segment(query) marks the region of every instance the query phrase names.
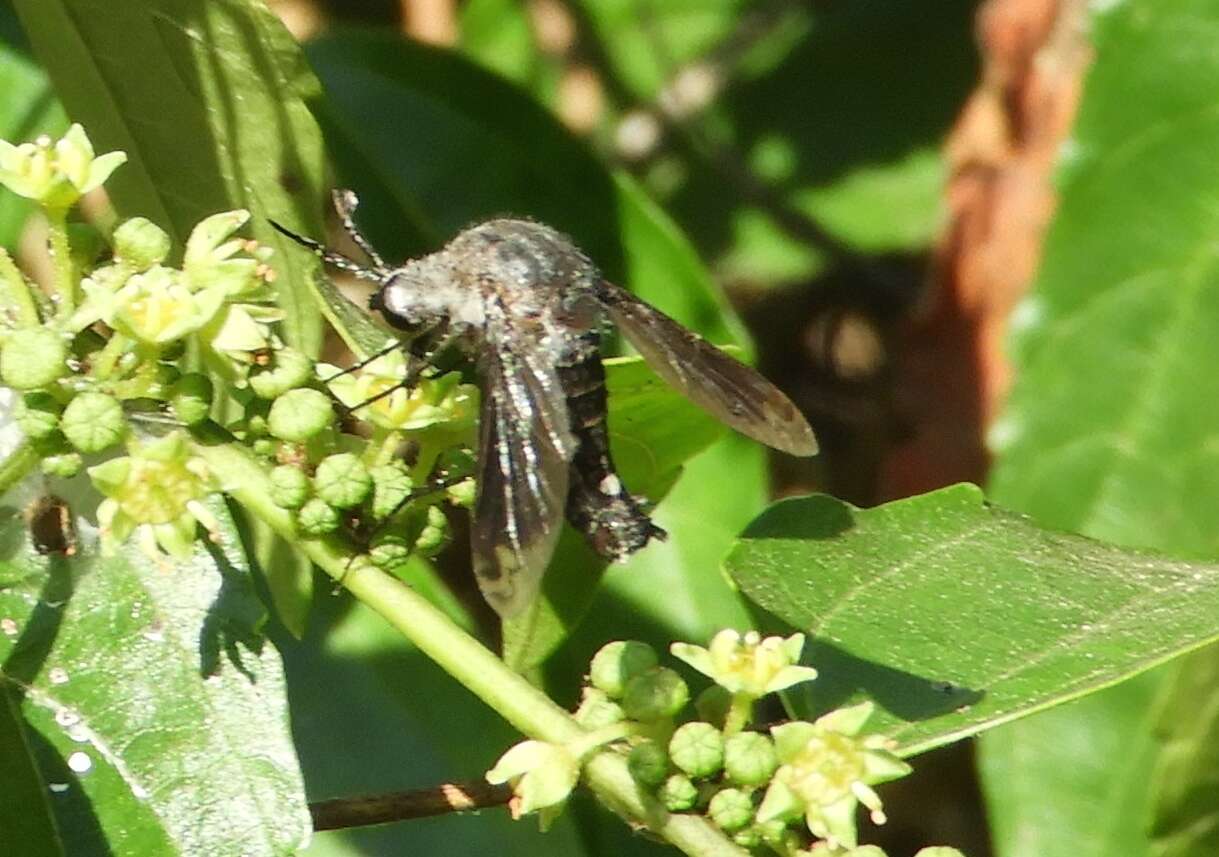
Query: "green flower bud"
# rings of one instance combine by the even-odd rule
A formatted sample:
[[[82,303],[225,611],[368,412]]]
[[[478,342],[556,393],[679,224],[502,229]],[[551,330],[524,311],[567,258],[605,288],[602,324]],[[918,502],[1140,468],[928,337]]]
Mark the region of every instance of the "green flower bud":
[[[477,486],[475,479],[467,479],[447,488],[447,496],[450,502],[461,508],[472,509],[476,500]]]
[[[302,533],[308,536],[320,536],[333,532],[338,528],[340,521],[339,513],[332,507],[319,498],[313,498],[304,504],[297,514],[297,523]]]
[[[693,778],[708,778],[718,773],[723,766],[724,758],[724,742],[722,734],[711,724],[698,721],[685,724],[677,729],[672,736],[669,743],[669,755],[676,767]]]
[[[367,469],[358,456],[348,453],[341,453],[326,457],[318,466],[314,478],[314,487],[318,497],[331,506],[340,509],[348,509],[359,505],[371,492],[373,485],[372,479]]]
[[[586,687],[583,691],[583,696],[581,704],[575,714],[576,720],[587,729],[591,731],[623,721],[626,717],[620,705],[614,702],[603,692],[595,688]]]
[[[412,555],[411,545],[402,536],[394,534],[383,534],[375,539],[369,550],[369,557],[373,565],[385,571],[391,571],[406,563]]]
[[[667,778],[658,791],[658,797],[667,810],[671,812],[683,812],[692,809],[698,800],[699,793],[697,788],[688,777],[682,774],[674,774]]]
[[[663,667],[657,667],[631,678],[626,684],[621,703],[629,719],[648,722],[674,716],[689,700],[689,690],[683,679],[673,670]]]
[[[256,439],[252,445],[252,449],[255,454],[267,458],[274,458],[279,448],[279,442],[269,438],[264,437]]]
[[[247,415],[245,431],[248,438],[253,438],[266,437],[269,433],[269,426],[266,414],[258,413]]]
[[[319,433],[333,422],[335,415],[330,401],[325,394],[313,389],[294,389],[275,399],[268,416],[268,428],[271,434],[283,440],[298,442],[305,441]]]
[[[15,410],[15,420],[25,436],[33,440],[46,437],[51,434],[59,427],[61,408],[58,402],[48,394],[34,391],[25,395],[18,403]]]
[[[293,349],[284,347],[275,352],[273,367],[261,369],[250,375],[249,384],[255,395],[265,399],[274,399],[293,389],[298,388],[309,382],[313,375],[313,362],[303,354]]]
[[[741,732],[727,739],[724,746],[724,767],[729,778],[739,784],[747,786],[759,786],[768,782],[778,767],[778,760],[773,742],[768,736],[753,732]]]
[[[46,328],[32,328],[13,331],[0,350],[0,379],[8,386],[16,390],[32,390],[47,387],[67,374],[68,347],[61,334]]]
[[[213,398],[213,385],[208,377],[200,373],[189,373],[177,379],[170,388],[170,406],[175,416],[186,425],[195,425],[202,422],[208,418]]]
[[[764,838],[761,832],[755,826],[751,826],[734,833],[732,837],[734,843],[744,848],[750,849],[759,847],[763,842]]]
[[[125,221],[117,227],[113,234],[114,254],[117,262],[121,263],[138,272],[143,272],[164,261],[171,250],[171,238],[166,232],[146,218],[136,217]]]
[[[595,654],[590,667],[590,680],[593,685],[613,698],[621,697],[629,680],[657,666],[657,655],[652,647],[644,643],[636,641],[614,641],[605,645]]]
[[[300,509],[310,497],[310,481],[308,477],[303,471],[296,467],[288,465],[281,465],[272,469],[269,478],[271,487],[270,494],[272,501],[281,508],[290,509]]]
[[[428,506],[426,513],[426,523],[415,543],[415,550],[424,556],[429,557],[434,556],[448,543],[449,531],[448,519],[438,506]]]
[[[708,816],[722,829],[729,832],[736,831],[746,827],[753,821],[754,815],[753,801],[748,793],[739,789],[729,788],[718,792],[712,797],[708,806]]]
[[[82,457],[77,453],[66,453],[46,457],[41,460],[41,469],[46,475],[64,478],[72,478],[80,472],[83,464]]]
[[[633,747],[628,757],[628,769],[636,781],[650,789],[659,787],[667,778],[669,771],[668,757],[663,748],[651,741],[646,741]]]
[[[94,392],[85,392],[76,396],[66,407],[61,419],[61,429],[70,444],[82,453],[95,453],[107,449],[120,441],[126,428],[122,407],[118,400],[106,394]]]
[[[373,481],[372,513],[375,518],[382,519],[395,512],[410,494],[414,486],[412,480],[402,462],[394,462],[390,464],[382,465],[370,469],[370,475]]]

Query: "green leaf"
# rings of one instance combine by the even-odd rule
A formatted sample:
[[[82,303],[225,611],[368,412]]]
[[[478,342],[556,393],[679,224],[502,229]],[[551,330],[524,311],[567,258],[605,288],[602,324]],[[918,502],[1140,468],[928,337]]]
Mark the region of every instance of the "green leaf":
[[[248,527],[253,548],[252,553],[263,576],[278,619],[291,634],[299,639],[304,633],[314,594],[314,571],[312,561],[296,547],[278,536],[268,525],[250,516]]]
[[[1018,312],[1013,351],[1017,375],[1008,406],[991,435],[997,458],[992,484],[994,498],[1045,523],[1113,541],[1197,558],[1219,555],[1219,537],[1210,512],[1219,502],[1215,409],[1219,380],[1211,368],[1219,354],[1219,287],[1213,243],[1219,194],[1219,123],[1212,94],[1219,81],[1219,60],[1210,49],[1219,20],[1219,10],[1203,0],[1133,1],[1094,5],[1091,27],[1096,56],[1060,176],[1060,208],[1048,238],[1037,287]],[[1005,754],[1007,745],[1071,746],[1071,735],[1092,727],[1100,744],[1136,748],[1119,767],[1057,789],[1057,770],[1078,760],[1059,752],[1018,754],[1000,778],[986,780],[990,802],[1012,817],[1013,836],[997,843],[1003,857],[1157,854],[1147,830],[1181,850],[1196,835],[1195,854],[1213,853],[1206,840],[1209,815],[1191,815],[1174,796],[1210,787],[1208,780],[1168,783],[1156,771],[1186,754],[1179,742],[1190,741],[1199,760],[1212,754],[1219,735],[1182,722],[1172,730],[1162,756],[1140,750],[1152,743],[1153,706],[1173,709],[1199,700],[1191,682],[1182,677],[1141,699],[1115,695],[1089,702],[1077,712],[1015,726],[1015,735],[996,737],[996,753]],[[1076,836],[1037,844],[1018,834],[1053,811]],[[1136,794],[1121,815],[1094,811],[1114,793]],[[1191,669],[1209,670],[1206,652],[1190,659]],[[1012,781],[1046,784],[1015,793],[1006,786]],[[1178,776],[1197,776],[1197,770],[1176,765]],[[992,751],[989,739],[981,744],[983,759]]]
[[[0,104],[0,138],[13,143],[28,142],[43,134],[57,137],[67,128],[67,120],[53,93],[43,72],[23,55],[8,45],[0,45],[0,91],[6,94]],[[0,194],[0,246],[14,248],[26,219],[34,209],[33,202],[6,191]]]
[[[898,740],[907,755],[943,744],[1116,683],[1219,637],[1219,567],[1173,560],[1038,528],[1026,518],[986,504],[976,486],[961,485],[865,511],[824,496],[780,502],[749,527],[726,562],[730,573],[753,603],[811,636],[809,658],[823,676],[800,690],[801,705],[813,700],[819,710],[837,707],[861,693],[879,705],[872,726]]]
[[[19,712],[24,743],[33,751],[34,766],[24,764],[24,780],[5,783],[6,801],[36,792],[49,805],[63,837],[63,854],[266,855],[292,854],[309,835],[309,819],[287,721],[286,700],[278,654],[256,633],[263,613],[237,551],[232,523],[224,527],[225,548],[210,555],[201,548],[192,561],[172,567],[152,562],[134,549],[100,558],[96,541],[83,531],[79,554],[70,559],[39,555],[27,541],[20,517],[12,514],[0,529],[0,614],[5,624],[0,639],[0,716]],[[31,826],[46,809],[33,799],[22,801]],[[52,848],[44,823],[44,839],[29,847]]]
[[[0,782],[4,783],[5,800],[0,802],[0,845],[5,845],[10,852],[20,843],[24,853],[32,857],[66,857],[52,808],[53,796],[37,766],[37,761],[24,722],[16,689],[6,683],[0,686]]]
[[[269,216],[307,232],[317,232],[322,172],[321,138],[304,102],[316,95],[316,84],[290,34],[262,3],[251,0],[131,0],[117,4],[101,0],[16,0],[14,4],[33,47],[70,115],[85,126],[98,151],[124,150],[129,159],[106,186],[123,216],[146,216],[170,232],[180,247],[193,225],[209,214],[244,207],[254,212],[253,232],[260,241],[277,249],[277,298],[288,315],[284,326],[291,345],[316,355],[322,330],[310,282],[318,260],[284,251],[293,244],[270,228]]]

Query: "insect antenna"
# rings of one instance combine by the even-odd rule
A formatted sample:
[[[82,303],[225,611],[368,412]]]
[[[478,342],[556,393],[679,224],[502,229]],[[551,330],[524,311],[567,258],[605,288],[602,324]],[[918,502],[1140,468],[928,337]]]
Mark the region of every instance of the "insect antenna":
[[[335,188],[332,193],[332,201],[345,231],[373,262],[376,268],[386,270],[387,266],[370,242],[359,229],[354,221],[354,213],[359,203],[357,195],[351,189]]]
[[[354,364],[336,373],[321,380],[326,383],[358,371],[364,368],[384,356],[394,351],[403,347],[403,343],[399,341],[394,341],[382,349],[376,352]]]
[[[383,266],[372,268],[364,266],[342,254],[328,249],[318,242],[295,233],[273,220],[268,220],[274,228],[288,238],[310,250],[325,262],[337,268],[349,272],[358,278],[381,284],[385,279],[387,272]]]

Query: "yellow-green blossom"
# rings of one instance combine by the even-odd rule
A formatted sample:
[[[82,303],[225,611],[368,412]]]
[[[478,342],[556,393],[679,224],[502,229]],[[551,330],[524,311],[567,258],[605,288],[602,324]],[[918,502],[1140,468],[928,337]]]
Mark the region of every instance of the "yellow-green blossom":
[[[84,194],[101,186],[114,170],[127,160],[125,153],[118,151],[96,157],[91,143],[80,124],[73,124],[61,139],[53,142],[49,137],[41,137],[34,142],[16,145],[0,140],[0,183],[18,195],[35,200],[48,208],[65,209],[74,203]]]
[[[748,632],[743,636],[735,630],[727,629],[717,633],[707,648],[684,643],[672,643],[671,653],[710,678],[733,694],[740,694],[755,698],[785,689],[795,684],[816,678],[817,673],[815,669],[798,665],[804,639],[802,634],[795,634],[785,639],[777,636],[763,638],[755,631]]]
[[[813,723],[793,722],[771,728],[780,765],[758,809],[757,819],[761,824],[774,819],[790,819],[803,815],[810,833],[826,841],[830,848],[855,848],[857,844],[855,818],[856,807],[861,803],[870,811],[872,820],[879,825],[885,821],[880,799],[871,786],[909,774],[911,768],[891,753],[892,742],[880,736],[856,737],[873,710],[872,702],[865,703],[831,712]]]
[[[249,211],[239,209],[212,215],[196,225],[186,243],[182,269],[187,283],[192,290],[204,290],[219,286],[223,288],[228,296],[237,296],[258,286],[272,278],[271,272],[265,263],[272,251],[250,239],[230,236],[250,219]]]
[[[318,376],[323,380],[330,379],[328,385],[339,401],[351,408],[359,408],[355,415],[383,428],[394,430],[418,430],[443,423],[462,428],[473,424],[477,405],[477,387],[460,383],[459,373],[449,373],[436,378],[421,378],[410,388],[400,387],[382,398],[363,407],[359,406],[401,384],[407,373],[407,361],[402,350],[394,350],[374,360],[358,372],[339,376],[340,369],[326,364],[318,364]]]
[[[109,288],[112,284],[87,278],[81,283],[87,299],[74,321],[73,327],[86,318],[100,319],[116,330],[144,343],[161,344],[172,342],[200,329],[214,318],[224,303],[226,295],[223,288],[213,288],[198,292],[187,287],[180,271],[156,264],[146,272],[131,275],[116,291]]]
[[[493,784],[512,783],[514,798],[511,807],[514,817],[559,806],[568,796],[578,781],[580,766],[577,756],[565,746],[533,740],[526,740],[510,748],[485,775],[487,781]]]
[[[219,525],[202,501],[212,490],[206,469],[201,459],[192,457],[189,443],[183,433],[175,432],[163,438],[129,445],[128,456],[115,458],[88,469],[92,482],[105,497],[97,511],[103,538],[103,547],[107,550],[135,535],[147,553],[158,556],[158,547],[176,558],[188,558],[192,552],[198,522],[214,534]]]

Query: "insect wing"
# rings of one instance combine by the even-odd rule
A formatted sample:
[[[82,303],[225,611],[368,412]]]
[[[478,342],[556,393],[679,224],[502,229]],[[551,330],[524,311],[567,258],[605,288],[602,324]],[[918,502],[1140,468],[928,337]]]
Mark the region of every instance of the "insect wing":
[[[567,495],[569,463],[575,451],[575,442],[568,431],[565,399],[553,368],[487,344],[479,364],[482,380],[478,491],[471,533],[474,572],[485,598],[502,617],[512,617],[534,598],[562,528]]]
[[[659,311],[617,286],[602,281],[601,296],[613,321],[659,376],[696,404],[732,428],[762,443],[792,455],[809,456],[817,453],[817,441],[807,421],[785,394],[754,370],[735,360]]]

